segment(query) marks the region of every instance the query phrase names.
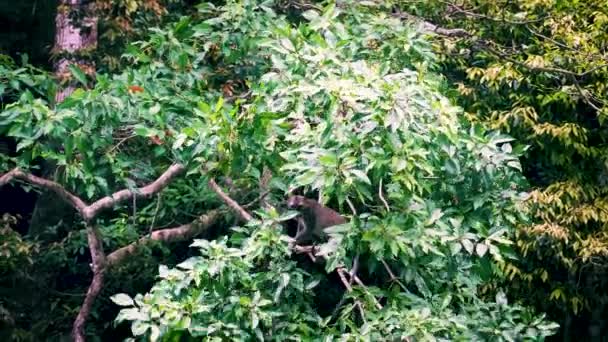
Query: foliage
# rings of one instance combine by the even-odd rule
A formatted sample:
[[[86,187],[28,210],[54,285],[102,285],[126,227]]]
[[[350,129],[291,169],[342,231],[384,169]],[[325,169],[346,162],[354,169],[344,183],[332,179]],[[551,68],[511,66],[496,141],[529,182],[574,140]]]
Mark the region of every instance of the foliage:
[[[8,273],[12,273],[23,272],[27,270],[25,266],[33,264],[30,256],[37,248],[37,246],[28,243],[17,233],[10,228],[17,223],[17,218],[4,214],[0,219],[1,226],[0,229],[0,236],[2,236],[0,247],[0,256],[2,256],[0,263],[0,275],[4,276]]]
[[[227,172],[233,177],[260,176],[264,167],[272,168],[277,186],[299,187],[320,192],[320,198],[344,207],[348,200],[366,214],[354,214],[350,224],[334,231],[334,239],[320,248],[329,258],[324,271],[329,272],[361,251],[366,259],[362,278],[371,280],[369,287],[359,286],[349,296],[354,303],[340,309],[340,321],[320,316],[312,301],[314,292],[305,285],[325,275],[318,268],[305,275],[291,260],[288,242],[280,234],[280,218],[274,212],[258,212],[259,218],[243,228],[236,228],[232,238],[211,242],[197,240],[202,255],[188,260],[174,269],[160,268],[161,281],[145,296],[116,295],[113,300],[124,307],[117,320],[131,320],[133,335],[173,336],[185,333],[219,340],[259,338],[281,341],[294,334],[303,338],[340,337],[344,339],[413,337],[431,340],[432,336],[455,339],[494,339],[541,338],[550,334],[555,327],[536,318],[516,304],[510,306],[499,292],[495,303],[478,299],[477,287],[495,276],[491,260],[504,260],[508,233],[522,218],[518,205],[518,164],[507,137],[486,133],[477,125],[467,132],[458,127],[457,110],[437,93],[438,82],[429,76],[422,60],[431,62],[431,54],[417,33],[398,21],[354,6],[342,12],[331,6],[321,15],[313,10],[303,14],[309,22],[297,27],[285,23],[263,4],[245,1],[232,3],[220,8],[204,7],[203,11],[217,11],[216,16],[187,30],[183,21],[177,26],[183,33],[181,44],[216,46],[212,51],[228,51],[222,60],[253,61],[248,69],[233,65],[237,77],[248,78],[252,99],[220,116],[208,105],[199,105],[191,134],[177,145],[201,153],[192,157],[212,170]],[[149,53],[136,55],[141,62],[166,64],[187,47],[166,49],[162,38],[143,44]],[[403,285],[387,284],[389,268],[396,268]],[[403,69],[403,61],[419,65],[418,70]],[[239,47],[231,46],[233,31],[240,41]],[[407,36],[411,51],[399,48]],[[365,308],[363,317],[358,316],[357,302]],[[370,49],[370,40],[384,43]],[[379,298],[385,309],[374,309]],[[384,208],[382,190],[390,203]],[[256,81],[259,70],[267,71]]]
[[[34,93],[38,96],[48,99],[53,99],[55,95],[55,91],[56,85],[45,72],[28,64],[28,60],[26,56],[22,57],[21,65],[17,65],[13,59],[6,55],[0,55],[0,104],[3,105],[17,100],[19,95],[26,89]]]
[[[16,166],[31,171],[40,157],[59,166],[55,180],[77,195],[90,200],[147,183],[176,161],[185,164],[189,172],[156,198],[117,206],[117,216],[107,215],[97,221],[105,246],[118,247],[157,228],[185,222],[219,204],[206,187],[209,177],[232,179],[231,197],[244,204],[259,196],[261,184],[269,188],[268,202],[277,208],[256,209],[254,221],[228,230],[228,222],[221,222],[215,235],[194,241],[199,254],[174,267],[160,266],[160,279],[146,295],[117,294],[111,299],[123,308],[116,319],[130,322],[133,335],[139,338],[205,336],[214,340],[256,338],[281,341],[295,335],[303,339],[339,338],[344,340],[401,338],[467,340],[540,340],[554,332],[557,326],[516,302],[509,302],[499,288],[486,297],[478,295],[483,286],[502,278],[499,264],[513,260],[510,241],[516,226],[527,222],[521,201],[525,194],[518,158],[524,149],[511,146],[513,138],[459,122],[461,111],[440,94],[442,80],[431,71],[436,62],[428,42],[416,29],[390,15],[390,8],[368,2],[340,9],[330,4],[322,11],[309,9],[293,22],[275,13],[272,1],[242,0],[219,6],[206,3],[199,6],[199,14],[150,31],[150,38],[128,48],[125,57],[131,66],[116,75],[98,74],[94,88],[77,90],[58,106],[28,88],[0,113],[0,131],[18,140],[18,156],[5,159],[2,172]],[[331,240],[319,246],[326,264],[312,264],[294,256],[283,227],[293,215],[280,207],[286,193],[296,188],[349,216],[350,223],[332,228]],[[351,267],[356,254],[361,254],[360,283],[346,284],[353,289],[347,292],[335,273],[343,265]],[[67,258],[82,250],[85,242],[81,224],[67,235],[77,241],[64,252]],[[349,299],[337,308],[342,293]],[[57,147],[48,141],[62,141]]]
[[[608,76],[606,42],[608,18],[604,1],[520,1],[428,1],[423,4],[399,0],[402,8],[441,26],[464,29],[471,35],[464,38],[436,38],[436,50],[440,52],[446,73],[458,86],[458,98],[471,118],[508,132],[532,147],[523,162],[526,176],[535,188],[527,203],[535,219],[533,224],[522,228],[517,242],[520,252],[526,257],[524,263],[509,263],[505,265],[510,279],[519,281],[521,290],[545,311],[581,314],[591,310],[597,318],[607,315],[607,281],[606,264],[608,252],[606,185],[606,80]]]
[[[98,60],[99,67],[103,70],[117,71],[120,66],[120,55],[129,41],[145,35],[148,28],[158,24],[169,14],[168,9],[178,13],[183,12],[187,6],[187,1],[173,0],[123,0],[119,1],[103,0],[94,0],[95,13],[100,19],[98,28],[99,32],[98,44],[103,53],[96,53],[94,57]]]

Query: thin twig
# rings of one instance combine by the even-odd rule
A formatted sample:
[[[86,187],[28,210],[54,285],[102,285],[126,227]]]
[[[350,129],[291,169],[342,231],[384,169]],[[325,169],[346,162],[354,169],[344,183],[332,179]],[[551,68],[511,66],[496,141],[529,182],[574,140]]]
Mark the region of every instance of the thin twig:
[[[136,198],[137,197],[133,196],[132,201],[132,221],[133,226],[135,227],[137,222],[136,223],[137,209],[137,203]]]
[[[547,16],[535,19],[528,20],[522,21],[516,21],[508,19],[502,18],[497,18],[467,10],[453,3],[446,1],[439,1],[452,8],[458,13],[460,13],[470,17],[483,19],[496,22],[499,22],[516,25],[524,25],[528,24],[535,23],[546,20],[549,17]]]
[[[595,110],[599,112],[601,109],[595,105],[585,92],[581,87],[576,77],[571,78],[573,82],[575,87],[586,103]]]
[[[346,197],[346,201],[350,208],[350,209],[353,214],[353,216],[357,216],[357,212],[353,204],[348,197]]]
[[[353,262],[353,265],[349,274],[350,277],[348,281],[348,285],[352,288],[352,285],[355,277],[358,270],[359,264],[359,255],[357,255],[357,256]],[[337,315],[339,308],[343,305],[346,300],[346,296],[342,296],[341,300],[340,300],[336,306],[332,315],[333,319]]]
[[[249,221],[253,219],[252,215],[250,214],[244,209],[235,201],[226,194],[212,178],[208,182],[209,187],[219,196],[221,200],[237,213],[240,218],[245,221]]]
[[[405,290],[407,290],[407,289],[403,283],[398,279],[392,271],[388,264],[387,264],[385,260],[381,259],[381,262],[384,266],[390,277],[391,282],[392,281],[394,281],[397,283]]]
[[[155,224],[156,219],[160,206],[161,199],[162,195],[160,193],[157,197],[157,201],[156,206],[152,219],[149,229],[149,232],[151,235]]]
[[[390,212],[390,208],[388,204],[383,195],[383,189],[382,191],[383,186],[382,181],[383,181],[381,177],[379,184],[379,196],[384,205],[385,205],[387,212]]]
[[[252,201],[242,206],[243,209],[247,209],[251,207],[258,202],[262,202],[265,198],[271,191],[272,190],[267,190],[262,193],[262,194]]]
[[[351,284],[346,278],[345,274],[345,270],[344,268],[341,268],[337,269],[338,274],[342,282],[346,288],[349,293],[353,291]],[[363,307],[361,303],[358,299],[355,299],[355,304],[358,308],[363,321],[365,322],[366,321],[364,312]]]
[[[544,39],[560,47],[573,51],[579,51],[574,48],[569,46],[554,39],[534,30],[526,25],[527,30],[531,33],[536,36]]]
[[[118,147],[128,140],[137,136],[138,135],[130,135],[126,137],[121,139],[120,141],[106,152],[106,154],[109,154],[115,150],[119,148]]]

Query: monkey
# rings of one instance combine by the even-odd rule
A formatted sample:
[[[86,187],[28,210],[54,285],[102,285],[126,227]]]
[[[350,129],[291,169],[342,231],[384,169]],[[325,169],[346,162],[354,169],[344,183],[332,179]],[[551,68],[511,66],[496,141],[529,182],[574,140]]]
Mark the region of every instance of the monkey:
[[[346,223],[347,221],[342,215],[331,209],[323,206],[316,201],[299,195],[295,195],[288,198],[287,203],[287,207],[291,209],[297,209],[301,212],[302,216],[298,218],[298,227],[295,239],[296,243],[307,242],[314,238],[326,238],[325,228]],[[349,274],[349,286],[351,286],[359,268],[360,253],[357,253],[353,260],[353,264]],[[343,305],[347,297],[343,296],[332,314],[333,320],[337,316],[339,308]]]
[[[315,238],[322,239],[328,236],[323,229],[333,226],[346,223],[346,219],[334,210],[323,206],[316,201],[302,196],[296,195],[288,198],[287,203],[287,207],[291,209],[298,209],[302,215],[298,220],[298,227],[295,239],[296,243],[308,242]]]

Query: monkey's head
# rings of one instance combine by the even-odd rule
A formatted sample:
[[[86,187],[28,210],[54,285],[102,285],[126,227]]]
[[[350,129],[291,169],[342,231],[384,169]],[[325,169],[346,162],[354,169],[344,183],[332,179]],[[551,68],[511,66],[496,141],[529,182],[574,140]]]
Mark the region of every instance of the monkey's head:
[[[289,197],[287,201],[287,207],[291,209],[301,208],[301,207],[305,205],[306,198],[303,196],[298,195],[294,195],[294,196]]]

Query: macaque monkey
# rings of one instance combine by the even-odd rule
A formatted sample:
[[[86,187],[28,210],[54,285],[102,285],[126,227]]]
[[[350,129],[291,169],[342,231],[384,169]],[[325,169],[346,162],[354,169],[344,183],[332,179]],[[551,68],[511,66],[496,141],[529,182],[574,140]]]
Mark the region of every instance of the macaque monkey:
[[[300,211],[302,215],[298,220],[298,227],[295,239],[296,243],[307,242],[312,241],[315,237],[320,239],[327,237],[324,229],[333,226],[346,223],[347,221],[345,218],[335,211],[329,208],[323,206],[316,201],[302,196],[296,195],[290,197],[287,201],[287,207],[291,209],[296,209]]]

